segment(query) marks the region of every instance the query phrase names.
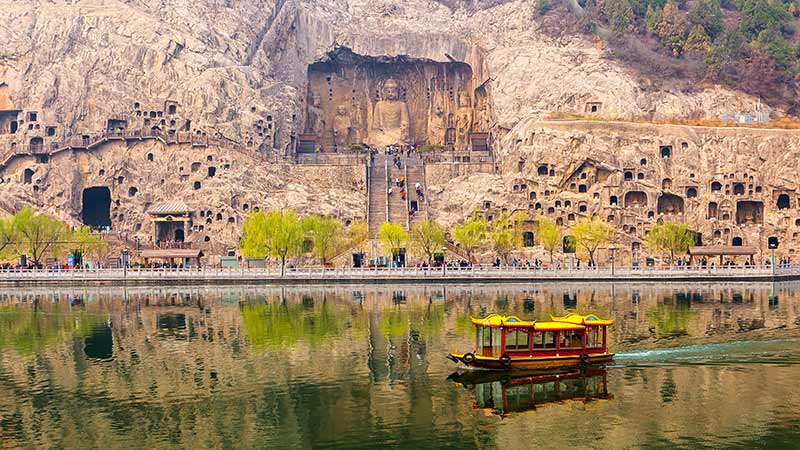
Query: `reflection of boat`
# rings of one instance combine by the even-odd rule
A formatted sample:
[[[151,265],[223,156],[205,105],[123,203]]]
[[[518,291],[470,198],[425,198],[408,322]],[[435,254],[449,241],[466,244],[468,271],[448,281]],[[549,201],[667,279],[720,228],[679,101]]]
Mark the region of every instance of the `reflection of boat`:
[[[492,314],[483,319],[472,319],[472,323],[476,328],[476,352],[452,353],[447,357],[457,363],[462,363],[469,367],[504,370],[515,369],[533,369],[569,367],[608,362],[614,355],[607,351],[607,327],[613,324],[613,320],[603,320],[594,315],[584,316],[574,313],[561,317],[551,317],[551,321],[524,321],[515,316],[503,316]]]
[[[546,404],[568,400],[581,400],[586,401],[613,398],[608,392],[606,372],[606,368],[589,368],[566,371],[534,374],[524,374],[520,372],[477,372],[455,373],[450,378],[454,381],[475,392],[477,407],[490,409],[494,412],[500,414],[533,410]]]

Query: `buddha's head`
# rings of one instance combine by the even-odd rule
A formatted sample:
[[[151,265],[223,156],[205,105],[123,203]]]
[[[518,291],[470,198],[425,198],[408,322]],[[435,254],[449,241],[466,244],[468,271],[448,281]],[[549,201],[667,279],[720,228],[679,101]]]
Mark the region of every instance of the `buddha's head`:
[[[337,115],[342,116],[347,116],[348,112],[347,106],[345,105],[339,105],[337,108]]]
[[[397,100],[399,97],[399,83],[393,79],[389,79],[385,81],[383,88],[383,95],[385,99],[392,100]]]
[[[459,99],[458,103],[459,107],[469,107],[470,105],[470,98],[469,94],[463,93],[461,93],[458,98]]]

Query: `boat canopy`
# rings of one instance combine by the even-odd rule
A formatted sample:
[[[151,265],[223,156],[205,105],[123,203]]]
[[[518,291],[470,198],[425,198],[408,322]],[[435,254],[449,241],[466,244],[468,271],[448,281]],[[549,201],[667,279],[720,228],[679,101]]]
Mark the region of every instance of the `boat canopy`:
[[[613,324],[614,320],[602,319],[593,314],[585,315],[581,315],[573,312],[561,317],[551,316],[551,320],[555,322],[575,324],[587,326],[609,326]]]
[[[525,321],[515,316],[504,316],[497,314],[492,314],[482,319],[472,318],[472,325],[478,326],[512,328],[527,328],[536,331],[578,330],[585,329],[585,326],[581,323],[576,323],[565,321]],[[605,323],[597,323],[598,326]]]

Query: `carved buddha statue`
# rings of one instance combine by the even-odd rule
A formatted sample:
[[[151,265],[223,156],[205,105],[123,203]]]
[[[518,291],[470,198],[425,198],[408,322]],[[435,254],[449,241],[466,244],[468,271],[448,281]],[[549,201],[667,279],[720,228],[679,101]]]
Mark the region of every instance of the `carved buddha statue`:
[[[463,150],[468,147],[468,141],[473,121],[473,110],[470,104],[470,99],[469,95],[465,93],[461,93],[458,98],[458,109],[456,113],[456,121],[455,125],[456,131],[456,149]]]
[[[315,94],[311,96],[311,101],[308,108],[308,113],[306,131],[315,135],[321,137],[325,129],[325,121],[324,112],[321,106],[320,97]]]
[[[348,109],[346,105],[339,105],[337,108],[337,113],[333,122],[333,128],[334,142],[337,148],[340,150],[350,144],[351,140],[352,124],[351,118]]]
[[[383,99],[377,102],[374,107],[372,122],[369,134],[369,143],[374,146],[379,147],[394,144],[408,144],[410,137],[410,124],[408,107],[405,101],[399,99],[399,84],[394,79],[389,79],[384,83],[383,90]]]

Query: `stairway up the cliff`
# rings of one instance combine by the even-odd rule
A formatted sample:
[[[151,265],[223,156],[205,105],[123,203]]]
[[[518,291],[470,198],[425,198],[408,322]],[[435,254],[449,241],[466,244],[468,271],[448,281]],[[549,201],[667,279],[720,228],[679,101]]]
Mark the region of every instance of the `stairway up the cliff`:
[[[403,200],[401,193],[401,188],[396,185],[396,181],[405,176],[405,171],[403,165],[406,163],[404,158],[401,165],[402,168],[398,168],[389,160],[389,181],[392,187],[393,193],[388,196],[389,218],[389,222],[402,224],[405,229],[408,229],[408,196]],[[407,185],[405,186],[406,192],[408,191]]]
[[[424,162],[419,157],[415,156],[406,159],[406,165],[405,169],[408,188],[409,202],[409,210],[417,210],[414,214],[410,216],[410,225],[423,220],[429,219],[429,211],[427,203],[426,190]],[[418,196],[416,192],[415,184],[419,182],[423,196]]]
[[[387,176],[387,171],[388,161],[386,155],[376,155],[370,166],[368,206],[368,224],[370,236],[376,236],[381,225],[387,221],[388,216],[387,191],[388,193]]]

